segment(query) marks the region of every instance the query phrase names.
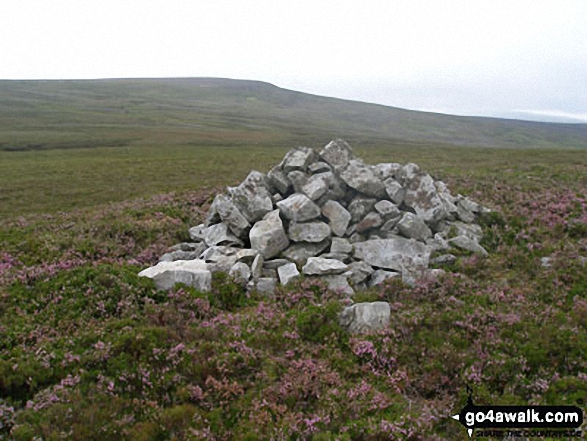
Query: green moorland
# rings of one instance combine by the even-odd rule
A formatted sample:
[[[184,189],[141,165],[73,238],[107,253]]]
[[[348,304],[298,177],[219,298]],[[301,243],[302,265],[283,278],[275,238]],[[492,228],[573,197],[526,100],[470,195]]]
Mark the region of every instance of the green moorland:
[[[496,211],[481,219],[488,258],[462,253],[443,277],[408,287],[397,281],[353,296],[354,301],[384,300],[392,303],[392,321],[387,329],[371,335],[349,336],[338,327],[336,318],[345,300],[309,278],[278,290],[272,299],[248,293],[224,277],[217,277],[212,293],[201,293],[182,285],[159,293],[150,281],[137,278],[137,272],[153,263],[171,245],[188,239],[187,228],[201,222],[214,195],[224,186],[239,183],[252,168],[267,171],[296,142],[296,136],[284,129],[270,142],[236,141],[220,127],[214,140],[187,142],[163,131],[167,121],[163,111],[158,141],[121,145],[124,137],[111,128],[102,133],[84,120],[70,145],[49,122],[38,120],[39,133],[21,131],[8,142],[6,125],[0,129],[0,142],[11,146],[0,155],[0,440],[256,440],[260,439],[315,440],[466,440],[466,431],[450,417],[466,404],[466,385],[473,387],[476,404],[571,404],[585,408],[587,393],[587,160],[584,150],[462,147],[410,140],[357,139],[352,146],[368,162],[414,162],[449,186],[452,192],[465,194]],[[299,142],[318,148],[341,133],[312,132],[311,126]],[[25,114],[15,113],[13,127],[32,127]],[[94,139],[95,145],[78,145],[80,139]],[[82,117],[72,112],[63,125]],[[144,117],[158,122],[156,111]],[[550,257],[549,266],[540,265],[543,257]],[[140,134],[146,140],[158,130]],[[11,113],[1,106],[3,118]]]

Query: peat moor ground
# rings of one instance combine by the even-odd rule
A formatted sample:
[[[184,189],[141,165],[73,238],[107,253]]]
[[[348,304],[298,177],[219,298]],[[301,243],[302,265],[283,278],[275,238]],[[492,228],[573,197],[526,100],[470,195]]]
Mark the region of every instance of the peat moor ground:
[[[214,196],[224,186],[239,183],[252,168],[265,172],[291,147],[291,143],[269,145],[233,145],[228,138],[224,145],[168,145],[77,148],[0,152],[0,439],[29,440],[259,440],[263,439],[308,440],[467,440],[466,431],[450,417],[466,404],[466,385],[473,387],[475,404],[527,404],[577,405],[584,409],[587,396],[587,160],[584,150],[474,148],[402,143],[352,143],[356,153],[368,162],[415,162],[436,178],[445,181],[453,194],[462,193],[496,211],[482,219],[488,258],[462,253],[442,278],[409,287],[396,281],[353,296],[354,301],[385,300],[393,307],[390,327],[375,334],[350,336],[339,328],[336,318],[345,300],[311,280],[302,280],[278,291],[273,299],[247,294],[228,279],[218,278],[213,292],[206,294],[182,286],[158,293],[150,280],[137,278],[137,272],[152,264],[171,245],[188,239],[187,228],[201,222]],[[339,134],[328,137],[308,146],[319,148]],[[542,257],[550,257],[550,267],[541,266]]]

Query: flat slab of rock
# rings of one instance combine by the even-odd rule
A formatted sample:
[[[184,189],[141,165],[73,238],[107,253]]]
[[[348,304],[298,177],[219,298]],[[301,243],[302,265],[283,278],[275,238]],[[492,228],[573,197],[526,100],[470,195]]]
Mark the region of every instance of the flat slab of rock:
[[[197,259],[195,260],[181,260],[170,262],[161,262],[154,266],[141,271],[138,275],[141,277],[147,277],[152,279],[159,290],[167,290],[173,287],[177,283],[181,283],[193,287],[202,292],[207,292],[211,290],[211,274],[205,261]]]
[[[318,205],[317,205],[309,198],[305,195],[300,193],[296,193],[291,195],[287,198],[281,201],[276,204],[283,214],[286,219],[301,222],[311,220],[320,216],[321,211]]]
[[[374,302],[370,303],[358,303],[345,308],[341,313],[339,319],[340,325],[351,333],[366,333],[380,330],[388,326],[390,318],[390,307],[388,303],[384,302]]]
[[[394,270],[402,272],[404,269],[412,267],[427,267],[430,255],[426,245],[417,241],[399,237],[395,238],[370,240],[363,242],[358,242],[354,243],[354,257],[372,266],[381,268]]]
[[[341,179],[350,187],[365,195],[382,198],[386,195],[385,187],[382,181],[378,179],[370,167],[359,161],[351,160],[346,168],[340,172]]]
[[[303,223],[292,222],[289,227],[289,238],[296,242],[307,242],[316,243],[321,242],[331,235],[331,231],[329,227],[326,223],[319,221],[313,221],[309,222]]]
[[[300,273],[297,269],[295,263],[288,263],[277,268],[279,278],[282,285],[287,285],[291,281],[296,279],[300,277]]]
[[[289,246],[289,241],[284,229],[283,224],[279,215],[279,210],[275,210],[270,213],[262,220],[255,223],[249,234],[251,246],[252,249],[258,250],[261,255],[266,259],[274,257]]]
[[[302,269],[303,274],[308,275],[326,275],[341,274],[347,270],[348,266],[342,262],[338,260],[332,259],[327,259],[319,257],[310,257]]]

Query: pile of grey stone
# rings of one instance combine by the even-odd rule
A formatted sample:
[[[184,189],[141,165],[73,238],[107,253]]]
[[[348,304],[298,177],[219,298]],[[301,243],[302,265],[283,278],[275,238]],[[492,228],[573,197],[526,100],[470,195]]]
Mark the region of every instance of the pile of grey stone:
[[[206,292],[211,289],[212,272],[225,272],[250,289],[265,293],[272,293],[277,284],[286,285],[301,276],[322,278],[330,288],[351,295],[355,290],[374,286],[397,276],[410,285],[422,277],[437,276],[443,269],[430,269],[455,261],[451,250],[461,249],[486,255],[486,250],[478,243],[482,236],[481,227],[475,223],[477,216],[488,209],[461,195],[453,196],[442,181],[436,181],[414,164],[384,163],[370,166],[353,155],[352,149],[345,141],[338,139],[331,142],[318,152],[306,147],[299,147],[288,152],[281,162],[266,174],[253,170],[242,183],[215,197],[204,223],[189,229],[191,242],[177,244],[162,256],[158,264],[143,271],[139,275],[152,278],[159,289],[167,289],[180,282]]]

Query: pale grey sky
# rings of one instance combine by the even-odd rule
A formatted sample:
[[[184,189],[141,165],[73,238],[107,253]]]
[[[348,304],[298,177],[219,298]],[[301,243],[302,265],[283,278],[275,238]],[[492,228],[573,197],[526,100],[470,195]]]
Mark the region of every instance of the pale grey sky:
[[[406,108],[456,114],[498,116],[587,123],[587,0],[416,0],[394,1],[297,0],[288,2],[273,0],[50,0],[0,0],[0,79],[66,79],[140,77],[189,77],[212,76],[266,81],[281,87],[317,94],[372,102]]]

